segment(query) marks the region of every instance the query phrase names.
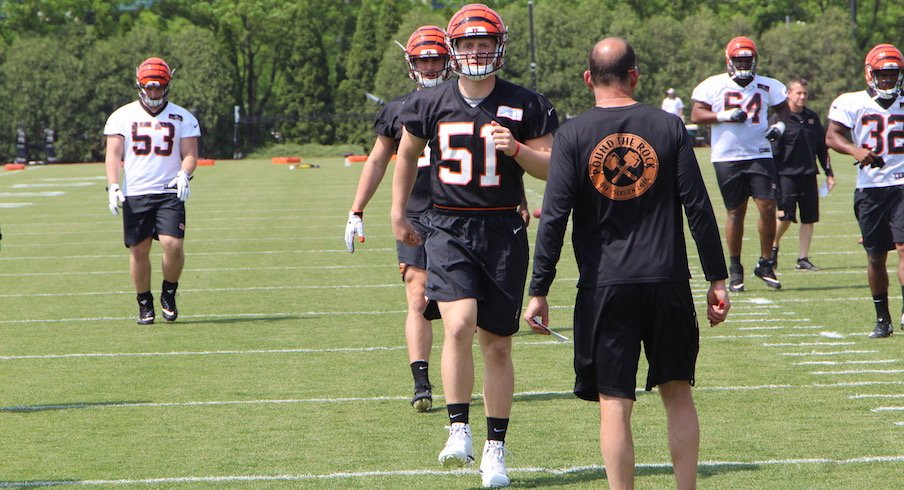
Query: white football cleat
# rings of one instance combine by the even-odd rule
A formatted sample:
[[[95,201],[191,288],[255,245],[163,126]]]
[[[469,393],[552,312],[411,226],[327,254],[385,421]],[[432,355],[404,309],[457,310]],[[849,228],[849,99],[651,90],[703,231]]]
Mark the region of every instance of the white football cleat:
[[[507,487],[511,485],[511,481],[507,474],[505,457],[508,452],[503,442],[487,440],[484,447],[480,467],[480,471],[483,487],[490,488]]]
[[[447,468],[457,468],[472,464],[474,460],[471,430],[469,424],[461,423],[454,423],[449,427],[449,435],[444,448],[440,453],[438,458],[440,463]]]

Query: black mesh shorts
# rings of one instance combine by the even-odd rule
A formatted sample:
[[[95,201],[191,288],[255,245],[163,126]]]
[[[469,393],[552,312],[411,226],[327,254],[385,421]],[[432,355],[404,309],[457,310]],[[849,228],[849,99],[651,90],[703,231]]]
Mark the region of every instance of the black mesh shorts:
[[[856,189],[854,196],[854,212],[860,227],[863,240],[862,245],[868,254],[877,254],[886,252],[895,248],[895,243],[904,243],[904,189],[903,185],[885,187]]]
[[[726,162],[714,162],[714,166],[718,183],[726,209],[734,209],[746,202],[749,197],[760,199],[772,200],[776,199],[777,193],[776,175],[772,158]]]
[[[478,310],[477,322],[479,327],[497,335],[510,336],[519,330],[521,308],[528,268],[529,250],[525,223],[515,211],[496,214],[478,215],[452,215],[430,210],[422,215],[421,222],[430,229],[425,244],[427,256],[428,281],[426,287],[426,295],[429,299],[441,302],[472,298],[477,300]]]
[[[779,176],[780,194],[778,201],[778,209],[782,210],[785,214],[778,219],[785,221],[797,222],[797,210],[800,209],[800,223],[815,223],[819,221],[819,204],[817,174]]]
[[[574,392],[580,399],[598,402],[599,394],[635,400],[636,381],[641,345],[649,365],[645,388],[648,392],[655,386],[669,381],[686,380],[694,384],[696,358],[699,350],[699,331],[689,281],[642,284],[628,284],[579,289],[574,312],[574,367],[576,375]]]
[[[136,196],[128,196],[123,204],[124,243],[126,247],[140,243],[150,237],[158,239],[160,234],[184,239],[186,216],[184,202],[180,201],[173,193]]]

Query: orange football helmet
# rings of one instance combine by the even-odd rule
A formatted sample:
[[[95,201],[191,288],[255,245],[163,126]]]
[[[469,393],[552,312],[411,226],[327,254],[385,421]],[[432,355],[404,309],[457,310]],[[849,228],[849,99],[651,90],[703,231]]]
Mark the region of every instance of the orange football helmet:
[[[442,28],[435,26],[429,25],[418,28],[408,39],[405,50],[405,57],[409,67],[409,77],[421,87],[433,87],[448,79],[451,75],[449,59],[449,50],[445,40],[446,34]],[[442,70],[433,72],[420,71],[417,67],[415,61],[424,58],[440,58],[444,61]]]
[[[740,36],[732,39],[726,46],[725,52],[727,69],[729,76],[734,79],[745,80],[751,80],[755,75],[758,54],[756,44],[750,39],[746,37]]]
[[[482,4],[470,4],[463,7],[452,16],[446,30],[447,42],[451,52],[451,67],[454,72],[473,80],[480,80],[501,69],[504,64],[504,55],[507,38],[507,29],[501,17],[493,10]],[[459,40],[472,37],[496,37],[496,46],[494,52],[465,54],[459,52],[456,45]]]
[[[904,58],[901,51],[891,44],[879,44],[870,50],[865,59],[865,77],[868,85],[876,94],[880,98],[896,98],[901,91],[904,78]],[[892,71],[897,71],[896,77]]]
[[[168,65],[163,59],[156,57],[151,57],[142,62],[136,70],[136,84],[139,90],[139,98],[146,107],[155,108],[163,104],[167,99],[169,90],[169,86],[173,72]],[[145,90],[149,87],[163,87],[163,94],[160,98],[154,99],[150,98]]]

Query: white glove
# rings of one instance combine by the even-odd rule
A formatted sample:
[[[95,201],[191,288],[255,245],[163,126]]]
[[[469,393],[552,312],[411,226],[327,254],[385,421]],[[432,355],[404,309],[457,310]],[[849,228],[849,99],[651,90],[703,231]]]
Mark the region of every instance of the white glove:
[[[354,253],[355,245],[354,240],[356,233],[359,238],[359,242],[363,243],[365,240],[365,236],[362,219],[363,217],[363,212],[358,212],[357,215],[354,211],[350,211],[348,217],[345,233],[345,239],[348,252]]]
[[[176,189],[176,194],[180,201],[187,201],[190,195],[190,190],[189,181],[191,177],[184,171],[180,170],[177,175],[165,188],[168,189]]]
[[[770,126],[765,135],[766,139],[771,142],[775,141],[781,137],[785,129],[785,124],[780,121]]]
[[[117,215],[120,213],[118,208],[122,206],[126,199],[122,193],[119,185],[114,183],[107,186],[108,196],[108,202],[110,211],[113,215]]]
[[[747,113],[739,108],[734,109],[729,109],[721,111],[715,114],[719,122],[742,122],[746,121],[747,117]]]

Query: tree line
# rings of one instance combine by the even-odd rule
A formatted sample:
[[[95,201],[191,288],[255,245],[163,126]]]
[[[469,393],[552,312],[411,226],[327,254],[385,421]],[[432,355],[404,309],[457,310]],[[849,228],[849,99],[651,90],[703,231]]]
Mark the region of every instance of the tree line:
[[[277,142],[360,145],[363,152],[372,141],[371,124],[379,106],[375,99],[390,100],[413,89],[400,46],[419,25],[432,24],[445,27],[450,16],[467,1],[387,0],[130,0],[0,0],[0,161],[11,161],[18,127],[35,140],[49,127],[56,131],[56,150],[60,161],[101,161],[103,153],[103,125],[110,112],[136,98],[134,70],[145,57],[162,56],[175,71],[170,99],[195,113],[203,125],[202,156],[231,157],[236,147],[245,153]],[[577,115],[594,103],[590,92],[581,81],[590,48],[600,38],[613,35],[626,38],[637,50],[641,80],[635,95],[641,101],[658,106],[666,89],[673,86],[689,107],[692,89],[707,76],[724,71],[724,46],[730,38],[743,34],[756,40],[760,53],[758,72],[785,81],[797,76],[811,80],[811,107],[824,117],[831,100],[841,92],[863,89],[863,57],[872,45],[882,42],[901,43],[904,32],[904,0],[732,0],[486,0],[504,18],[510,31],[503,77],[542,92],[553,102],[562,117]],[[531,16],[533,20],[535,66],[532,71]]]

